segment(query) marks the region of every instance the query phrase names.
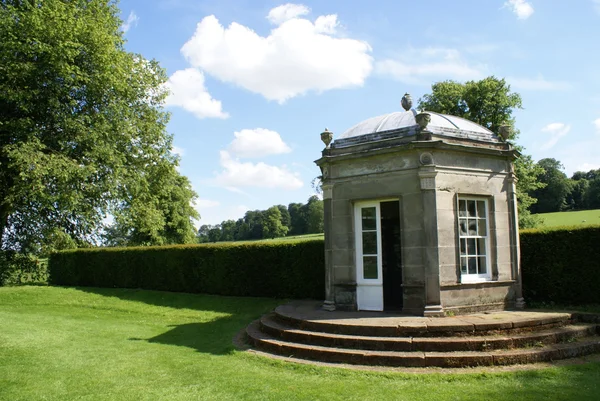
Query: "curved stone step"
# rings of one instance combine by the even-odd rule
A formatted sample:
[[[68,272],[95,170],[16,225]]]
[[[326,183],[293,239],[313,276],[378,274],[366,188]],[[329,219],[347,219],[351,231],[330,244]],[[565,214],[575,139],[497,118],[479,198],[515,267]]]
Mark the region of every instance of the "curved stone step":
[[[249,341],[257,348],[266,352],[284,356],[326,362],[366,365],[415,367],[461,367],[495,365],[502,365],[537,362],[570,358],[600,352],[600,337],[583,338],[576,342],[510,350],[499,350],[482,352],[476,351],[446,352],[427,352],[417,351],[407,352],[363,350],[325,347],[316,345],[305,345],[276,339],[260,330],[260,323],[256,321],[249,325],[246,330]]]
[[[482,314],[476,314],[442,318],[428,318],[413,316],[401,316],[393,315],[383,312],[331,312],[319,310],[317,304],[313,302],[297,302],[278,306],[274,312],[277,318],[298,329],[307,331],[360,336],[385,337],[432,337],[455,336],[476,336],[502,334],[513,334],[564,326],[571,323],[572,317],[571,313],[525,312],[497,312]]]
[[[336,347],[352,349],[390,351],[430,351],[443,352],[466,351],[486,351],[498,349],[509,349],[544,344],[551,344],[570,341],[577,338],[594,335],[596,331],[596,324],[586,324],[567,326],[528,333],[497,336],[439,337],[384,337],[362,336],[308,331],[295,328],[279,321],[274,313],[261,317],[260,322],[261,330],[275,338],[290,342],[329,347]]]

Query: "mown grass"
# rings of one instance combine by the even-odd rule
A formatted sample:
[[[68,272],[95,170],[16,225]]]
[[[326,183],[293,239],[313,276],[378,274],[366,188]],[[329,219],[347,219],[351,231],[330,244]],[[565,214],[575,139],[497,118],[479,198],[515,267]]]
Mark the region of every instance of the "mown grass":
[[[135,290],[82,288],[34,287],[0,288],[0,400],[191,400],[204,399],[229,400],[597,400],[600,393],[600,362],[536,370],[495,373],[452,374],[433,373],[423,374],[369,372],[287,363],[236,351],[231,342],[234,335],[248,323],[279,303],[275,300],[208,296]]]
[[[596,225],[600,225],[600,209],[595,210],[573,211],[564,212],[548,213],[537,214],[542,218],[544,226],[548,227],[565,226],[575,226]]]

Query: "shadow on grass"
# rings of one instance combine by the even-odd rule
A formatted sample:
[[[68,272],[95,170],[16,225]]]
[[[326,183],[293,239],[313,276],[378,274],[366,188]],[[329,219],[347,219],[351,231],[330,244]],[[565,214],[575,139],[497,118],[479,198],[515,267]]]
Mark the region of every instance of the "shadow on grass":
[[[179,324],[167,326],[170,330],[151,338],[129,338],[133,341],[141,341],[192,348],[199,352],[220,355],[231,354],[235,348],[232,343],[233,338],[247,325],[262,315],[270,311],[281,302],[273,299],[261,298],[250,298],[217,296],[213,295],[178,293],[133,289],[113,289],[89,287],[75,287],[80,291],[110,297],[114,297],[127,301],[140,302],[155,306],[178,309],[190,309],[198,312],[198,319],[203,321]],[[214,312],[222,316],[213,317]],[[181,319],[189,321],[190,317]]]

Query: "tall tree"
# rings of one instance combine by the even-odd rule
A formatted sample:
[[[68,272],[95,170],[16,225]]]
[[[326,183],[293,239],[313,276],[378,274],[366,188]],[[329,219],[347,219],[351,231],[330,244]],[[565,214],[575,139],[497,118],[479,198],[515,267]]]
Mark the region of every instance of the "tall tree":
[[[277,205],[277,207],[280,211],[281,215],[281,222],[283,226],[287,226],[289,229],[291,226],[291,217],[289,212],[286,206],[282,205]]]
[[[594,209],[600,209],[600,170],[596,170],[597,172],[596,177],[589,181],[589,186],[585,194],[585,204],[587,208]]]
[[[531,196],[536,197],[537,201],[530,210],[534,213],[558,212],[567,208],[567,197],[570,193],[572,189],[572,185],[566,174],[562,171],[564,167],[558,160],[551,158],[547,158],[539,160],[537,165],[545,171],[539,177],[540,182],[546,184],[545,187],[534,190]]]
[[[288,227],[283,225],[281,221],[281,213],[277,205],[272,207],[263,212],[263,217],[262,221],[263,229],[263,238],[271,238],[282,237],[286,235],[288,231]]]
[[[288,206],[288,210],[290,217],[290,235],[300,235],[308,233],[308,224],[306,211],[302,203],[290,203]]]
[[[515,127],[515,121],[512,114],[515,109],[522,108],[522,101],[520,95],[511,91],[505,80],[491,76],[479,81],[469,81],[464,84],[452,81],[439,82],[432,85],[432,92],[423,96],[419,101],[418,107],[426,110],[454,115],[473,121],[485,127],[498,134],[500,126],[507,125],[512,127],[510,140],[516,139],[519,132]],[[529,194],[543,186],[536,178],[544,171],[532,161],[530,157],[524,155],[515,162],[515,171],[518,179],[517,188],[519,203],[519,222],[521,227],[532,226],[537,222],[530,214],[529,207],[536,201]]]
[[[252,211],[247,211],[244,217],[244,221],[248,226],[248,230],[247,239],[260,239],[264,238],[263,231],[263,211],[257,210]]]
[[[323,201],[319,199],[316,195],[312,195],[308,200],[305,206],[307,219],[307,233],[311,234],[316,233],[322,233],[324,230],[324,216]]]
[[[125,214],[130,210],[132,221],[151,218],[153,228],[143,232],[147,237],[156,238],[156,224],[161,220],[167,225],[158,231],[175,233],[183,242],[193,238],[190,220],[197,216],[194,210],[186,207],[195,195],[185,178],[171,172],[167,175],[186,188],[182,192],[173,188],[151,200],[158,206],[169,208],[158,213],[139,200],[149,196],[151,188],[156,188],[151,177],[154,167],[172,164],[170,151],[172,138],[166,133],[167,114],[161,106],[167,93],[162,88],[167,76],[156,61],[125,51],[118,8],[112,0],[2,0],[0,4],[0,247],[35,250],[57,229],[77,241],[90,241],[102,225],[102,220],[108,213]],[[177,206],[169,203],[169,199],[179,202]]]

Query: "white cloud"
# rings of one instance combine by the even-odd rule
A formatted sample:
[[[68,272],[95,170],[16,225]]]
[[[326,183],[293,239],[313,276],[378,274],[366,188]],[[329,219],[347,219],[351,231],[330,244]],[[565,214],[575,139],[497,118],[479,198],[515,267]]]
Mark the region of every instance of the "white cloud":
[[[516,14],[518,19],[526,19],[530,17],[534,13],[534,9],[532,5],[528,2],[524,0],[509,0],[503,4],[504,6],[510,8],[512,12]]]
[[[309,13],[310,9],[304,5],[287,3],[278,7],[271,9],[266,18],[274,25],[279,25],[286,21]]]
[[[600,169],[600,164],[592,163],[585,163],[578,165],[575,171],[580,171],[587,172],[591,170],[595,170]]]
[[[243,162],[232,158],[228,151],[220,151],[220,163],[223,170],[216,176],[214,180],[217,185],[230,188],[251,187],[275,189],[293,190],[303,187],[303,182],[299,179],[299,174],[290,172],[285,166],[279,167],[266,164],[262,162],[257,163]]]
[[[540,150],[548,150],[555,146],[559,139],[564,136],[570,131],[571,127],[563,123],[551,123],[544,127],[541,131],[549,134],[549,136],[544,143],[540,148]]]
[[[483,65],[471,65],[464,59],[458,50],[449,48],[425,48],[423,49],[407,49],[399,58],[383,60],[377,63],[376,68],[378,73],[391,76],[394,79],[401,82],[412,84],[430,85],[434,80],[445,80],[450,79],[462,81],[484,78],[487,68]]]
[[[235,138],[231,143],[228,148],[231,153],[239,157],[246,158],[253,158],[276,154],[291,153],[290,147],[283,141],[278,133],[274,131],[262,128],[246,129],[234,133]]]
[[[196,204],[200,210],[201,209],[202,209],[215,207],[220,205],[220,202],[212,200],[206,199],[198,199],[196,200]]]
[[[125,20],[121,26],[121,30],[125,33],[127,33],[130,28],[136,26],[139,20],[139,18],[135,13],[132,9],[126,21]]]
[[[596,133],[599,134],[600,134],[600,118],[599,118],[595,120],[594,119],[593,123],[596,129]]]
[[[550,91],[555,90],[567,90],[572,88],[571,84],[567,82],[563,81],[549,81],[545,79],[542,75],[539,75],[535,78],[521,78],[509,77],[505,80],[513,87],[517,89],[526,90]]]
[[[209,117],[225,119],[229,117],[228,113],[223,112],[221,102],[212,98],[206,89],[204,83],[204,76],[202,72],[193,68],[187,68],[189,69],[179,70],[172,74],[168,81],[165,84],[170,93],[166,100],[166,106],[176,106],[181,107],[190,112],[200,119]]]
[[[198,68],[222,81],[233,83],[250,91],[281,103],[291,98],[312,91],[319,92],[334,89],[361,86],[372,70],[371,48],[367,42],[348,38],[340,38],[335,36],[338,21],[336,15],[319,16],[314,22],[297,16],[304,13],[303,9],[294,9],[286,5],[279,11],[271,10],[269,19],[280,23],[266,36],[260,36],[250,28],[234,22],[225,29],[214,15],[206,17],[197,25],[195,33],[180,50],[191,65]]]

